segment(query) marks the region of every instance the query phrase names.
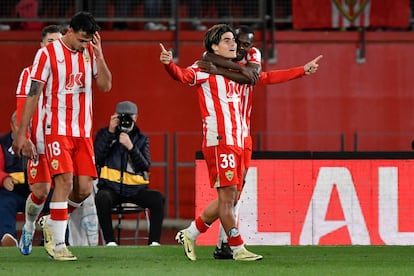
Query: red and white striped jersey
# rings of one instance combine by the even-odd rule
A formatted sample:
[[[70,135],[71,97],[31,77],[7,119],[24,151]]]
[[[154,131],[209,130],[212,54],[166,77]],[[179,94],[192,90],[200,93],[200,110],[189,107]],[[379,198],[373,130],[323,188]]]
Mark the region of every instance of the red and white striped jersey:
[[[45,122],[44,126],[46,135],[52,134],[75,137],[91,137],[92,133],[92,79],[97,73],[97,68],[94,54],[91,44],[81,53],[70,49],[59,39],[42,48],[37,53],[33,65],[31,76],[32,79],[45,83],[44,98],[45,96]]]
[[[30,138],[35,145],[36,149],[39,154],[44,154],[44,143],[42,122],[44,113],[42,109],[43,109],[43,94],[41,94],[39,98],[38,105],[32,117],[29,129]],[[24,68],[20,75],[19,81],[16,92],[17,103],[16,104],[16,115],[18,126],[20,123],[20,121],[23,110],[24,104],[27,98],[30,89],[31,81],[30,74],[32,66]]]
[[[175,80],[197,87],[198,99],[203,125],[203,133],[204,135],[203,146],[230,145],[237,146],[243,148],[243,141],[242,136],[243,126],[241,114],[241,96],[244,86],[237,83],[226,78],[221,75],[212,75],[201,71],[196,64],[187,68],[180,68],[171,61],[168,65],[164,65],[167,71]]]
[[[245,65],[249,62],[250,63],[254,63],[261,64],[262,58],[262,56],[260,50],[255,47],[251,47],[249,51],[246,56],[241,60],[238,62]]]
[[[244,127],[243,128],[243,137],[246,137],[250,135],[250,121],[252,106],[252,100],[253,98],[252,94],[254,86],[250,85],[245,85],[244,93],[242,95],[242,115]],[[260,64],[262,59],[261,53],[259,49],[252,47],[247,54],[245,58],[238,62],[239,63],[243,65],[245,65],[248,63],[255,63]]]

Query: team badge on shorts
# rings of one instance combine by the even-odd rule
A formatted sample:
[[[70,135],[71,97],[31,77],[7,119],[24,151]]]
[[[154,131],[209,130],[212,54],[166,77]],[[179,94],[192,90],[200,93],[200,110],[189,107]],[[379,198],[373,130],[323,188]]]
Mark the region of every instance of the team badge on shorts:
[[[57,170],[59,165],[59,161],[57,160],[52,160],[51,164],[53,169]]]
[[[32,168],[30,171],[30,174],[33,180],[36,176],[37,174],[37,169],[36,168]]]
[[[231,181],[232,180],[234,176],[234,172],[230,170],[228,171],[227,172],[226,170],[225,175],[228,181]]]

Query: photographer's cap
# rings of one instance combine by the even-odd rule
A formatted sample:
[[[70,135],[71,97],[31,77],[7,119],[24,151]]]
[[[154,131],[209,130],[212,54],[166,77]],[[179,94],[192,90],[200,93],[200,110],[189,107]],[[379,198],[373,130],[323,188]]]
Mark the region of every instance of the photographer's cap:
[[[119,102],[116,107],[116,113],[121,114],[128,114],[132,115],[137,114],[137,105],[130,101],[122,101],[124,102]]]

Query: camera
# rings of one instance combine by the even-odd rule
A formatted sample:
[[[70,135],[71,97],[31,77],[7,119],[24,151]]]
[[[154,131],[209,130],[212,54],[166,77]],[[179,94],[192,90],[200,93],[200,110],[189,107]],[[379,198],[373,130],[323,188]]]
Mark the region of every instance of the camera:
[[[118,127],[119,131],[128,133],[130,130],[131,132],[134,122],[131,116],[132,115],[126,114],[121,114],[119,115],[118,116],[119,122]]]

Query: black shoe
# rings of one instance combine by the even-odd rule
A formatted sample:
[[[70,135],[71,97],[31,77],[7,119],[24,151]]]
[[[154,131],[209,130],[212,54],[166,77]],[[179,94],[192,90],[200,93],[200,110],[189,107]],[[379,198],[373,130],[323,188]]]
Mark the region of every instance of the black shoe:
[[[214,252],[213,255],[215,259],[233,259],[233,253],[231,249],[228,244],[229,243],[222,243],[221,248],[216,247]]]

